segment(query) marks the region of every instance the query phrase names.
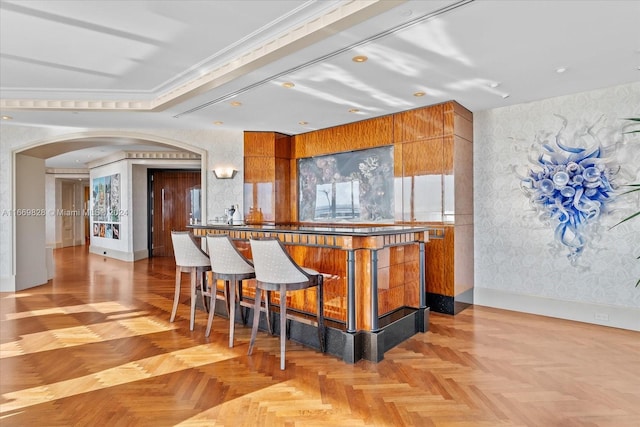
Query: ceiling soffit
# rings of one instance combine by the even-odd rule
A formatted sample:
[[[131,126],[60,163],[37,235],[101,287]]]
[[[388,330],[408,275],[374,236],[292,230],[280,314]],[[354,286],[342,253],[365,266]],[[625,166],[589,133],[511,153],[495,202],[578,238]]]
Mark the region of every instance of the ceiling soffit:
[[[301,25],[290,28],[229,61],[216,67],[215,58],[208,60],[208,65],[215,68],[196,77],[155,94],[153,98],[145,100],[136,99],[106,100],[17,99],[0,99],[0,109],[62,110],[137,111],[161,111],[189,98],[220,86],[232,80],[311,45],[333,34],[395,7],[404,2],[401,0],[387,1],[352,1],[329,10],[323,10]],[[207,64],[203,64],[199,68],[206,68]]]

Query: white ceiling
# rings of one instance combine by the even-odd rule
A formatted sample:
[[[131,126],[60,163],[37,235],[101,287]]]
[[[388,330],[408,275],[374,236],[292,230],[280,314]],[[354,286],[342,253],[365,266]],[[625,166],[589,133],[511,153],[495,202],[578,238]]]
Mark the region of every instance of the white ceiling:
[[[394,1],[214,0],[196,1],[0,0],[0,105],[2,116],[12,116],[1,125],[59,126],[72,128],[129,129],[175,128],[259,130],[296,134],[455,99],[473,112],[640,80],[640,1],[586,1],[424,0]],[[106,144],[54,157],[48,152],[48,167],[70,167],[123,148]],[[137,150],[151,148],[143,141],[130,140]],[[363,64],[351,60],[356,54],[369,57]],[[294,82],[294,88],[283,88],[282,82]],[[242,106],[233,107],[231,101],[240,101]],[[421,90],[426,96],[412,96]]]

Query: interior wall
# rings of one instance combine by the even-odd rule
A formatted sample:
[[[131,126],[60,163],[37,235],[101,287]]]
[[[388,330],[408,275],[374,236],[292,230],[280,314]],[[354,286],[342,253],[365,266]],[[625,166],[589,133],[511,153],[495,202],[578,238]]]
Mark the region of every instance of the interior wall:
[[[130,171],[126,161],[120,161],[100,167],[94,168],[90,170],[90,183],[91,193],[90,210],[94,209],[95,198],[94,187],[96,179],[104,177],[110,177],[119,174],[120,207],[119,220],[119,238],[115,238],[96,236],[93,228],[101,222],[94,222],[95,217],[91,218],[91,233],[89,252],[127,261],[133,261],[132,221],[130,213],[132,212],[132,198],[131,191],[132,185]]]
[[[15,290],[20,290],[46,283],[48,278],[46,263],[45,245],[46,227],[45,220],[47,213],[45,206],[45,169],[44,160],[24,155],[17,155],[15,163],[16,173],[16,199],[14,215],[16,226],[16,235],[21,236],[16,242],[16,263]]]
[[[640,183],[640,134],[622,136],[625,117],[640,117],[640,82],[605,89],[474,113],[474,139],[477,148],[474,152],[475,248],[475,304],[484,305],[630,329],[640,330],[640,287],[634,287],[640,275],[640,218],[610,229],[621,218],[640,209],[640,197],[616,196],[613,212],[601,215],[598,232],[574,267],[563,253],[555,253],[549,248],[554,242],[554,231],[534,215],[527,199],[519,187],[520,180],[512,168],[530,168],[529,154],[538,152],[532,145],[537,133],[550,131],[554,135],[561,129],[562,121],[557,115],[567,118],[567,135],[585,134],[581,127],[592,125],[604,144],[615,148],[610,158],[615,170],[620,166],[615,183]]]
[[[146,258],[149,256],[148,245],[148,200],[147,165],[131,165],[132,189],[132,209],[133,251],[135,260]]]

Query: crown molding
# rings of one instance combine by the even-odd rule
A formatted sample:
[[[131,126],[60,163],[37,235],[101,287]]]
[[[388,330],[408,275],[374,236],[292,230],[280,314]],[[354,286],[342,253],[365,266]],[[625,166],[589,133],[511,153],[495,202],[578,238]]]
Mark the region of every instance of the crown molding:
[[[401,4],[405,0],[375,0],[369,1],[353,0],[341,4],[334,8],[324,9],[302,24],[289,29],[261,43],[240,55],[209,71],[188,79],[187,81],[156,92],[148,99],[114,99],[114,93],[109,93],[110,99],[77,100],[69,99],[28,99],[22,98],[0,99],[0,108],[4,110],[68,110],[81,111],[85,110],[96,111],[161,111],[202,93],[220,86],[240,76],[255,70],[267,63],[273,62],[321,40],[348,26],[354,25]],[[197,68],[215,67],[217,56],[213,56],[203,64],[199,64]],[[195,74],[195,70],[188,70],[181,75]],[[11,92],[4,88],[3,93]],[[245,41],[244,46],[251,44]]]

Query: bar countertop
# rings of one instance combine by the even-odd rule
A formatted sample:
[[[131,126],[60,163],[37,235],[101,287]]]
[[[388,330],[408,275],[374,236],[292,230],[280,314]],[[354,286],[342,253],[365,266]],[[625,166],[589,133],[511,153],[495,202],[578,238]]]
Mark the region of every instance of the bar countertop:
[[[187,228],[196,229],[210,229],[236,231],[272,232],[283,233],[310,234],[317,234],[333,236],[373,236],[390,235],[402,233],[421,232],[429,233],[430,227],[421,226],[388,225],[359,227],[341,226],[332,227],[328,226],[292,225],[230,225],[225,223],[214,222],[206,224],[190,225]]]

